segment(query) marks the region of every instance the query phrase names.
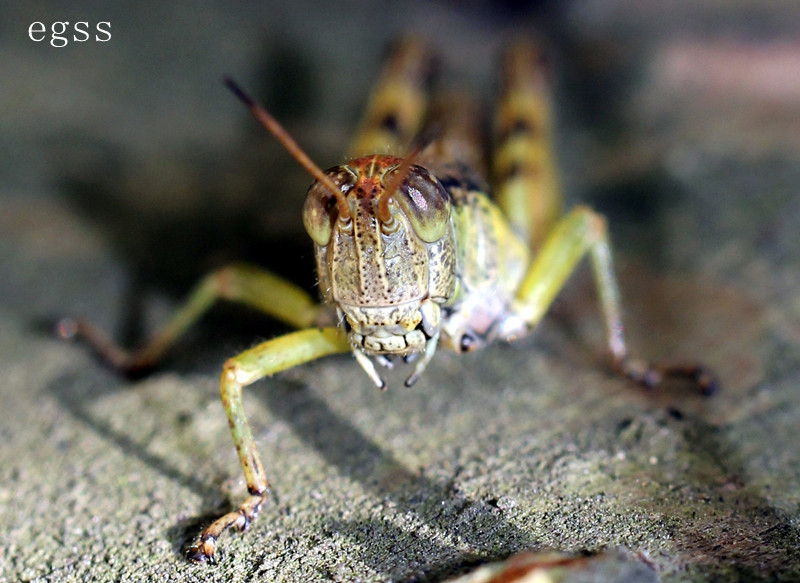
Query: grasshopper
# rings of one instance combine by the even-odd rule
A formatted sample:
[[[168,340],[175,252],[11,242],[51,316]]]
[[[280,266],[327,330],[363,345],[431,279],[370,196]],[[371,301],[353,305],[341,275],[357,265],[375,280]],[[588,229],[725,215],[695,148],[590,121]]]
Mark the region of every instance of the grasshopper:
[[[307,192],[303,210],[303,224],[313,242],[322,303],[280,277],[250,265],[234,264],[207,275],[156,335],[137,351],[127,353],[86,320],[64,320],[59,324],[61,336],[82,336],[112,365],[127,372],[152,367],[177,338],[219,299],[245,303],[299,330],[262,343],[226,361],[221,378],[221,396],[250,494],[239,507],[208,525],[188,552],[191,561],[214,561],[218,536],[233,526],[244,532],[260,512],[270,487],[243,409],[242,388],[264,377],[328,355],[351,352],[372,381],[381,389],[386,386],[377,367],[389,367],[399,358],[414,365],[405,385],[415,383],[440,345],[456,352],[474,351],[496,341],[510,341],[527,335],[540,321],[580,260],[588,255],[598,293],[613,370],[649,388],[670,376],[689,379],[708,395],[718,386],[713,374],[700,365],[659,366],[628,357],[606,220],[586,206],[578,206],[562,217],[555,162],[550,142],[553,127],[550,91],[538,46],[525,40],[507,47],[501,63],[502,86],[494,127],[494,152],[492,169],[486,168],[476,104],[459,95],[430,96],[432,58],[424,43],[403,38],[391,49],[345,163],[322,172],[272,117],[229,79],[225,82],[315,180]],[[417,139],[433,121],[438,129],[426,139]],[[494,184],[494,201],[489,197],[489,178]]]

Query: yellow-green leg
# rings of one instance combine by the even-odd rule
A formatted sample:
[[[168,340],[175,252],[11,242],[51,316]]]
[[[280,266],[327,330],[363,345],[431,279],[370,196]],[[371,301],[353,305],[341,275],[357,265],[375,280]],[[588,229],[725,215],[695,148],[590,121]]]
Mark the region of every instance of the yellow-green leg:
[[[588,253],[590,258],[603,316],[606,326],[608,347],[614,367],[618,372],[647,387],[653,387],[659,384],[664,377],[683,377],[695,382],[704,394],[711,394],[717,389],[717,379],[705,368],[694,364],[671,366],[655,365],[629,358],[625,341],[620,305],[620,297],[613,269],[611,252],[605,219],[587,207],[579,206],[563,218],[544,242],[542,248],[533,260],[518,290],[512,312],[529,327],[535,326],[544,315],[580,260]]]
[[[502,91],[494,124],[495,146],[493,169],[496,198],[515,232],[534,252],[540,248],[561,214],[561,199],[552,137],[553,129],[552,99],[550,93],[550,84],[543,66],[542,52],[534,43],[520,41],[508,47],[502,59]]]
[[[93,324],[83,319],[65,319],[58,323],[58,333],[65,338],[80,337],[87,341],[103,359],[116,368],[128,373],[146,370],[154,366],[179,337],[220,299],[246,304],[297,328],[304,328],[314,325],[320,316],[321,308],[310,295],[297,286],[265,270],[246,264],[234,264],[210,273],[197,285],[183,305],[175,311],[163,328],[138,350],[129,352],[118,346]]]
[[[265,342],[230,359],[225,363],[221,379],[221,396],[228,418],[234,442],[244,473],[249,495],[238,508],[216,520],[203,531],[198,541],[189,549],[189,558],[195,562],[213,561],[218,537],[227,529],[235,525],[240,531],[245,531],[258,514],[268,491],[268,481],[247,421],[242,402],[242,388],[262,378],[303,363],[331,354],[347,352],[351,349],[346,333],[339,328],[309,329],[291,333]]]
[[[425,44],[414,37],[402,37],[393,44],[385,60],[379,80],[371,93],[365,113],[347,154],[351,158],[376,154],[405,155],[420,130],[428,107],[429,87],[434,67],[433,58]]]

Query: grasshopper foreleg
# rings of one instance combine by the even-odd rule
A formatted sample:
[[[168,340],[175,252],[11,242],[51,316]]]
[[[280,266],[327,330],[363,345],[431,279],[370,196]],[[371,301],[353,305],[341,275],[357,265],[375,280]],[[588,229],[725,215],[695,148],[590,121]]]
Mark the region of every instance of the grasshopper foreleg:
[[[239,507],[216,520],[202,532],[199,539],[188,551],[188,557],[195,562],[213,561],[218,537],[227,529],[234,526],[242,531],[247,529],[252,521],[257,517],[268,491],[268,481],[245,415],[242,399],[242,388],[266,376],[327,355],[348,352],[350,344],[345,333],[339,328],[323,328],[298,331],[262,343],[228,360],[224,367],[221,379],[221,395],[235,445],[244,473],[249,495]]]
[[[625,376],[647,387],[656,387],[665,377],[682,378],[694,381],[703,394],[709,395],[715,392],[718,386],[717,378],[706,368],[695,364],[668,366],[650,363],[629,357],[625,340],[620,305],[620,296],[613,269],[611,251],[604,218],[585,206],[579,206],[562,219],[545,241],[541,249],[532,262],[518,290],[512,309],[513,316],[505,325],[512,330],[515,325],[533,327],[540,321],[580,260],[588,253],[590,258],[595,282],[606,327],[608,347],[614,369]]]

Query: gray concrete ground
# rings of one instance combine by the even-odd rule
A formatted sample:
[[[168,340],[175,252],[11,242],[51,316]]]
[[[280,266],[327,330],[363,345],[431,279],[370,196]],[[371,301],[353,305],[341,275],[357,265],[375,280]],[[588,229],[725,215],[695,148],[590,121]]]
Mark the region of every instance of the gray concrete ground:
[[[100,5],[46,2],[6,5],[0,25],[0,371],[0,581],[437,581],[526,549],[597,555],[585,569],[561,574],[568,580],[800,580],[798,460],[800,329],[800,81],[799,7],[794,3],[729,2],[673,3],[620,1],[555,3],[527,13],[516,4],[400,2],[382,9],[357,1],[323,9],[312,5],[108,3]],[[350,357],[328,359],[292,370],[248,389],[246,404],[276,495],[248,534],[221,538],[222,563],[211,567],[189,565],[181,552],[203,524],[245,493],[217,391],[218,374],[225,357],[283,330],[247,311],[224,306],[207,317],[155,374],[129,382],[102,367],[83,347],[54,339],[46,325],[57,315],[83,313],[121,338],[134,339],[157,325],[203,271],[232,259],[251,259],[312,286],[310,247],[301,231],[299,210],[308,179],[255,125],[218,81],[230,73],[257,92],[323,166],[337,162],[388,38],[410,28],[440,45],[447,83],[455,79],[488,95],[493,59],[504,40],[538,27],[551,34],[559,86],[559,149],[569,201],[584,200],[606,214],[611,222],[632,345],[647,358],[700,359],[720,372],[725,390],[708,400],[679,385],[650,395],[609,374],[603,359],[602,332],[587,271],[580,270],[535,337],[463,357],[441,353],[416,387],[377,392]],[[34,21],[111,22],[112,39],[55,47],[27,39]]]

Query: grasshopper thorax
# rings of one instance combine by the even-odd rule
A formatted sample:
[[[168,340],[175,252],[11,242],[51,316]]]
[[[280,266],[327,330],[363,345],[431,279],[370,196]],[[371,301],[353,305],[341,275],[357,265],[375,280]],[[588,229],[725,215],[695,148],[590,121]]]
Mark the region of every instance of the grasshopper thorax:
[[[455,243],[449,195],[436,178],[421,166],[413,165],[402,169],[402,159],[392,156],[377,155],[355,159],[325,172],[344,197],[350,215],[342,217],[337,202],[339,197],[318,180],[309,189],[303,211],[304,226],[315,243],[319,282],[324,299],[335,304],[344,322],[354,349],[368,355],[390,354],[406,356],[426,350],[429,342],[439,337],[440,306],[451,297],[455,284]]]

